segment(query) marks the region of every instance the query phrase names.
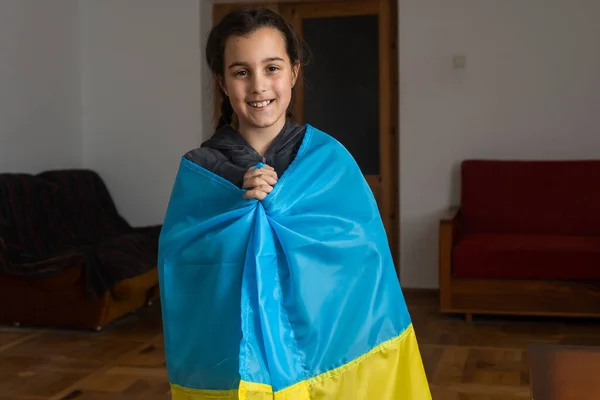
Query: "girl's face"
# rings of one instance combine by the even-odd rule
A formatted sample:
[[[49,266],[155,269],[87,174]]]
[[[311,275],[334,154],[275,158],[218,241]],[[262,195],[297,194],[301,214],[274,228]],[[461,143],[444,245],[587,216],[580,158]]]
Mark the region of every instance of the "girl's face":
[[[238,118],[240,132],[245,133],[255,132],[267,133],[275,135],[283,128],[286,118],[286,111],[291,100],[292,88],[296,81],[298,73],[298,66],[292,66],[291,62],[287,53],[284,38],[281,32],[275,28],[265,27],[257,30],[246,36],[231,36],[226,40],[224,59],[224,74],[221,84]]]

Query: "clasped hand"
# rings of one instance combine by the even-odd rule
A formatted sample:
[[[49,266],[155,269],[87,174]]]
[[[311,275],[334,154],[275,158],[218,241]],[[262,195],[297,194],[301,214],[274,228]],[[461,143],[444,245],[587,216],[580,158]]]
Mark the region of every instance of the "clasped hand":
[[[243,184],[243,188],[247,190],[244,195],[244,199],[252,199],[263,200],[273,189],[278,180],[277,172],[270,166],[266,165],[262,168],[257,168],[251,167],[244,176]]]

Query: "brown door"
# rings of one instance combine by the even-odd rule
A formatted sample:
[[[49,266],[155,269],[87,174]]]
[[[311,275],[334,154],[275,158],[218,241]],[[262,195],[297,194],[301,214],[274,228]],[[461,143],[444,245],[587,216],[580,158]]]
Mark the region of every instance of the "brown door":
[[[396,46],[397,38],[397,6],[395,0],[338,0],[330,1],[298,0],[276,2],[250,3],[250,5],[266,5],[277,11],[292,25],[306,42],[312,53],[311,64],[305,68],[295,94],[294,103],[294,117],[298,122],[311,124],[338,139],[353,154],[376,198],[387,233],[391,248],[397,265],[399,244],[398,221],[398,149],[397,140],[398,86]],[[215,5],[213,16],[216,22],[231,10],[249,3]]]

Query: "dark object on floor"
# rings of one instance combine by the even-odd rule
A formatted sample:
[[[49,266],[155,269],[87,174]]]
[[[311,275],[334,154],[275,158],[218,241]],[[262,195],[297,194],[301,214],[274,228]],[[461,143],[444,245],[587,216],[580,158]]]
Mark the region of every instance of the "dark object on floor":
[[[0,174],[0,322],[24,325],[99,329],[115,319],[140,307],[156,296],[157,276],[156,261],[160,226],[133,228],[119,215],[104,183],[96,172],[86,170],[47,171],[38,175],[24,174]]]

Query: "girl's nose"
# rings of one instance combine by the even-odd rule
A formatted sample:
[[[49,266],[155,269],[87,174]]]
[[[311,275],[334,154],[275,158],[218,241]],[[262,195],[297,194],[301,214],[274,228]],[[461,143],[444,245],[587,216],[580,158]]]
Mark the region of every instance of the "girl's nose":
[[[252,81],[252,89],[253,93],[262,93],[266,91],[267,83],[267,79],[259,74],[255,74]]]

